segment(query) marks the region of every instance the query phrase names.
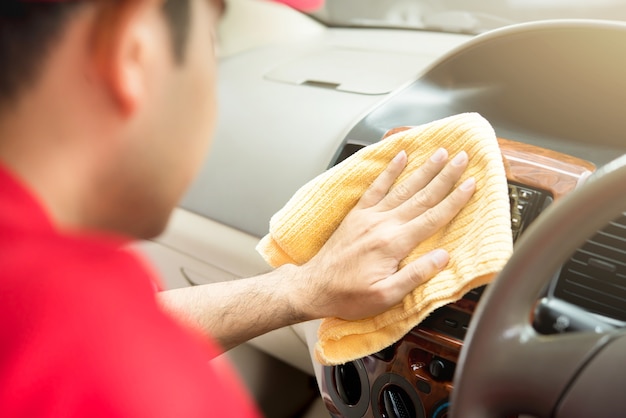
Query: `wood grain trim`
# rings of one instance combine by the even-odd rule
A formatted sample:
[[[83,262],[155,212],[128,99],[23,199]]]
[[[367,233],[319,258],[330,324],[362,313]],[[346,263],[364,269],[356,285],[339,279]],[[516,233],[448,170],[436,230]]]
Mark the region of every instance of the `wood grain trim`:
[[[559,199],[576,188],[578,184],[594,172],[596,168],[594,164],[588,161],[555,151],[503,138],[498,138],[503,157],[507,178],[512,181],[544,190],[552,194],[555,200]],[[404,126],[391,129],[382,137],[385,138],[393,134],[407,130],[412,127]]]

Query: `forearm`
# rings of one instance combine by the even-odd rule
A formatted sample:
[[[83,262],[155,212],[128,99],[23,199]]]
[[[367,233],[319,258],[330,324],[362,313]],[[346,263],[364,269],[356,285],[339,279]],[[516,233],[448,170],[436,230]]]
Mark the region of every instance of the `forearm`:
[[[218,343],[226,351],[252,338],[273,330],[296,323],[311,319],[301,308],[301,303],[295,300],[301,299],[296,284],[298,267],[288,265],[263,275],[250,278],[164,291],[159,293],[158,299],[164,309],[179,319],[200,330]]]

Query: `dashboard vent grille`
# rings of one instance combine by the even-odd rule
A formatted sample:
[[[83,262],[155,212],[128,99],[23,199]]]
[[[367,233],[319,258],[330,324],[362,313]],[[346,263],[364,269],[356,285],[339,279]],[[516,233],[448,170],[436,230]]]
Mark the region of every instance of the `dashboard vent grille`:
[[[626,212],[618,218],[599,231],[574,253],[567,263],[563,265],[553,294],[558,298],[579,306],[589,311],[626,322]]]

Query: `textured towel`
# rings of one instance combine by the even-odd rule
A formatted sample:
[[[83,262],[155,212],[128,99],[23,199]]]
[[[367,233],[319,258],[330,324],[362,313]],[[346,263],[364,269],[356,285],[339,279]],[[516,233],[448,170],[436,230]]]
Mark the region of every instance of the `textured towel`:
[[[377,316],[356,321],[348,321],[336,318],[323,319],[319,329],[316,356],[322,364],[340,364],[377,352],[399,340],[435,309],[459,299],[469,290],[487,283],[500,271],[512,253],[513,246],[510,219],[510,207],[507,182],[502,156],[494,131],[488,122],[476,113],[464,113],[394,134],[381,141],[364,148],[304,185],[270,221],[270,231],[256,247],[271,266],[276,267],[286,263],[303,264],[315,255],[372,182],[385,168],[396,154],[405,149],[409,158],[408,165],[397,181],[401,181],[424,162],[440,147],[447,149],[451,157],[464,149],[469,155],[469,166],[459,182],[474,176],[477,185],[475,193],[469,202],[447,226],[413,250],[400,264],[400,268],[433,249],[442,248],[449,252],[450,260],[446,268],[404,298],[402,303]]]

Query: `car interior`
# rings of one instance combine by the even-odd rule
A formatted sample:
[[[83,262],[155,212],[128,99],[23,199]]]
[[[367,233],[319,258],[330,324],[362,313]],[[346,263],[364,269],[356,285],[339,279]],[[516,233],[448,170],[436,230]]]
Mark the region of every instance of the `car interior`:
[[[553,0],[542,2],[507,0],[327,0],[318,11],[306,13],[266,0],[229,0],[218,33],[218,121],[212,147],[200,173],[172,217],[165,234],[136,246],[155,264],[168,289],[249,277],[271,269],[254,248],[268,230],[269,220],[303,184],[363,148],[399,131],[463,112],[478,112],[494,127],[505,164],[510,202],[514,254],[491,284],[472,290],[461,299],[436,310],[402,339],[378,353],[340,365],[322,366],[313,355],[319,321],[313,321],[270,332],[226,353],[266,417],[558,417],[621,416],[626,404],[621,392],[626,380],[620,366],[626,351],[626,196],[626,2],[614,0],[591,2]]]

